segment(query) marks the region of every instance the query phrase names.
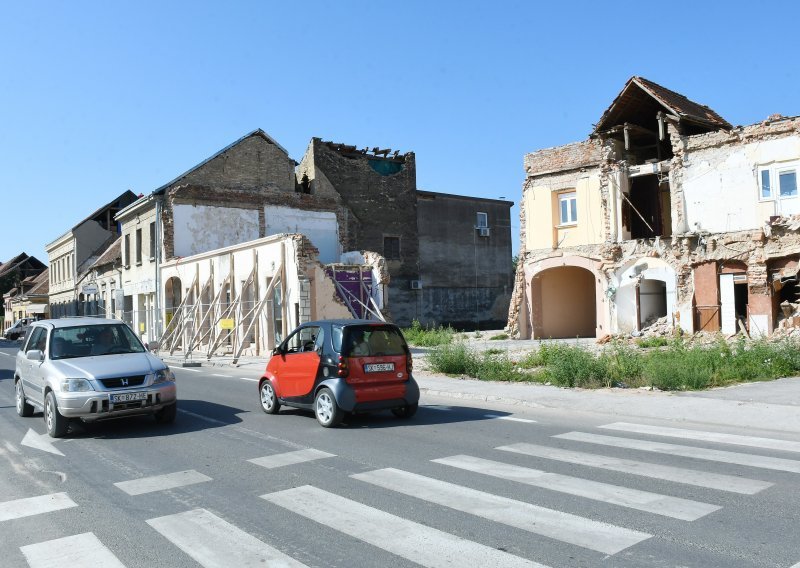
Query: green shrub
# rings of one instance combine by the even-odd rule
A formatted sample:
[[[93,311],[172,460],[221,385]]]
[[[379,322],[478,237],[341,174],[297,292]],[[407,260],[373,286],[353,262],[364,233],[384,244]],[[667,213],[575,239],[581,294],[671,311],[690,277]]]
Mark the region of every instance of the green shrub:
[[[509,338],[508,334],[503,333],[492,336],[488,339],[493,340],[504,340]]]
[[[521,381],[542,380],[539,375],[525,371],[508,358],[507,354],[500,350],[489,350],[479,354],[468,348],[465,343],[458,342],[451,344],[439,346],[431,350],[428,355],[428,364],[433,371],[446,374],[465,375],[485,380],[506,381]]]
[[[657,337],[653,337],[643,338],[636,341],[637,346],[641,348],[647,348],[662,347],[666,346],[670,344],[670,340],[665,337]]]
[[[599,357],[598,360],[606,386],[614,386],[622,384],[629,386],[639,386],[642,380],[643,364],[642,356],[633,348],[624,343],[615,342],[605,348]]]
[[[604,378],[604,374],[600,363],[594,355],[581,347],[562,344],[556,344],[548,348],[544,354],[545,376],[554,383],[560,386],[577,387],[595,387],[601,385]]]
[[[403,333],[408,343],[419,346],[430,347],[452,343],[456,333],[450,326],[446,327],[440,326],[435,328],[431,327],[423,328],[418,320],[413,320],[411,327],[403,330]]]

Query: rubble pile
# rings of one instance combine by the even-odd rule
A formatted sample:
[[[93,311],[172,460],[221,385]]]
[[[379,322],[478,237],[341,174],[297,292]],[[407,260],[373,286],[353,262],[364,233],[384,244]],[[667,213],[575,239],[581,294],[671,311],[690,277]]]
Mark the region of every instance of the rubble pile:
[[[674,335],[675,329],[668,316],[664,316],[659,318],[653,318],[645,321],[641,331],[640,337],[653,337]]]

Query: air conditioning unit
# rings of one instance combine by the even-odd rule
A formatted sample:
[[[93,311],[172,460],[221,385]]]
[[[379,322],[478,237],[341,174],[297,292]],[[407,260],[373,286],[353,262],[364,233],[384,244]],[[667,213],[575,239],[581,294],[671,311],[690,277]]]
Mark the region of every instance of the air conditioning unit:
[[[411,280],[410,283],[410,288],[413,290],[420,290],[424,287],[421,280]]]
[[[479,227],[478,229],[480,238],[481,237],[489,237],[490,235],[490,228],[486,227]]]

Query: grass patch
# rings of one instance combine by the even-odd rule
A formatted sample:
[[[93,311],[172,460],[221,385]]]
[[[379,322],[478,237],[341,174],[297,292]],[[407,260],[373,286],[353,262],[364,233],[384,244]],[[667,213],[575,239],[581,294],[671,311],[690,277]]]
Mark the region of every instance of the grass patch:
[[[653,337],[643,338],[636,341],[637,346],[641,348],[645,348],[664,347],[670,344],[670,340],[665,337],[657,337]]]
[[[800,374],[800,341],[789,339],[773,342],[765,340],[747,341],[743,339],[731,344],[721,340],[709,346],[690,345],[680,338],[658,346],[664,349],[646,352],[623,342],[610,343],[597,355],[580,346],[558,343],[544,343],[517,362],[511,361],[503,351],[494,349],[479,353],[471,350],[462,342],[441,346],[433,350],[427,357],[433,372],[464,375],[487,380],[550,382],[559,386],[589,388],[621,386],[626,387],[652,386],[661,390],[700,390],[741,382],[769,380]]]
[[[408,343],[418,346],[429,347],[433,347],[452,343],[456,333],[451,327],[445,327],[441,326],[435,327],[422,327],[418,320],[413,320],[410,328],[403,329],[403,333]]]
[[[503,333],[492,336],[488,339],[493,340],[505,340],[509,338],[508,334]]]

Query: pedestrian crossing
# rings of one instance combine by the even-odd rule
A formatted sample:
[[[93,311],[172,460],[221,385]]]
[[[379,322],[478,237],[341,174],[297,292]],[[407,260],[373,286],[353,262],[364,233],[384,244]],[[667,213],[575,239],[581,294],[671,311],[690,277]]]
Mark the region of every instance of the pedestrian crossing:
[[[345,496],[339,483],[331,487],[304,483],[296,487],[260,494],[263,505],[257,512],[266,519],[290,519],[293,524],[323,525],[346,539],[354,539],[412,563],[428,567],[475,565],[545,567],[546,555],[537,558],[539,548],[507,551],[480,537],[447,531],[447,522],[435,527],[373,503],[392,503],[396,494],[441,510],[471,515],[477,522],[524,531],[542,538],[541,542],[575,547],[599,559],[629,551],[659,537],[659,533],[632,521],[627,527],[623,513],[627,509],[678,523],[696,523],[723,510],[728,499],[716,500],[711,492],[707,503],[679,496],[683,486],[702,487],[724,495],[732,493],[755,499],[775,483],[750,477],[756,469],[765,472],[800,473],[800,462],[790,459],[646,440],[640,436],[669,437],[692,441],[773,450],[794,451],[781,440],[616,422],[598,428],[641,437],[608,436],[587,432],[568,432],[552,435],[552,444],[513,443],[485,449],[489,457],[461,454],[432,458],[423,472],[389,467],[346,473],[351,493]],[[131,527],[130,533],[148,539],[147,530],[158,534],[175,548],[171,554],[182,554],[202,567],[245,566],[305,567],[284,542],[258,536],[260,527],[243,523],[237,514],[194,506],[190,509],[142,519],[142,528]],[[30,568],[65,566],[124,566],[113,549],[90,531],[46,541],[25,544],[18,549]],[[204,495],[213,492],[214,479],[195,470],[182,470],[112,483],[129,498],[204,484]],[[17,519],[95,506],[61,492],[0,502],[0,523],[14,523]],[[338,458],[335,454],[309,448],[242,460],[259,467],[266,485],[271,476],[293,466]],[[587,517],[541,505],[539,490],[568,495],[598,504]],[[603,455],[604,448],[691,458],[697,463],[692,469]],[[516,499],[471,487],[487,477],[509,483]],[[671,482],[668,495],[633,487],[641,477]],[[720,474],[702,469],[704,464],[722,463],[745,467],[747,476]],[[624,474],[619,485],[591,479],[592,468]],[[554,461],[576,466],[573,476],[547,471]],[[604,521],[606,506],[617,511],[613,523]],[[360,564],[356,559],[341,559],[340,564]],[[794,557],[786,566],[800,568]],[[457,470],[461,473],[456,484],[451,474]],[[513,453],[515,464],[503,461]],[[382,495],[382,499],[369,499],[367,495]]]

